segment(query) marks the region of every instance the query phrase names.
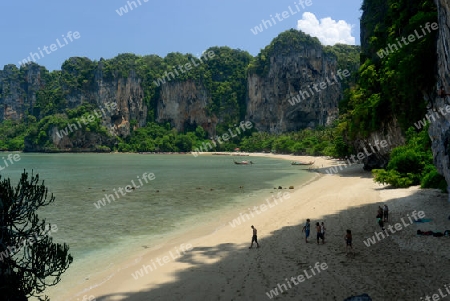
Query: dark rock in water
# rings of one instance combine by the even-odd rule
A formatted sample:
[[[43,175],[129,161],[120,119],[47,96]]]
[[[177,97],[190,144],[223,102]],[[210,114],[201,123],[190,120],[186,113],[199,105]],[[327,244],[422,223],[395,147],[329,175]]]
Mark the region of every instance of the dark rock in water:
[[[289,189],[294,189],[294,186],[289,186]]]
[[[282,187],[280,186],[278,186],[278,189],[282,189]]]

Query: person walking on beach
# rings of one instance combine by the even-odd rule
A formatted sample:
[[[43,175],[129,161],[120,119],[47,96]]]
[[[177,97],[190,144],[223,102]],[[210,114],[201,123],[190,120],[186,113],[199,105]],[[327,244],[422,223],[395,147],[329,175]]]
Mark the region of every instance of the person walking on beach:
[[[251,228],[253,229],[253,234],[251,244],[252,245],[248,248],[251,249],[253,245],[253,241],[254,242],[257,244],[257,248],[259,248],[259,245],[257,241],[257,230],[252,224]]]
[[[383,219],[383,215],[382,214],[378,214],[377,217],[377,221],[379,226],[381,227],[382,231],[385,231]]]
[[[346,234],[344,238],[346,242],[347,256],[348,256],[350,252],[349,253],[349,248],[352,253],[353,253],[352,242],[352,237],[351,230],[347,229],[346,232]]]
[[[388,222],[388,207],[385,203],[383,210],[383,214],[384,222]]]
[[[325,231],[326,229],[324,225],[324,222],[321,222],[321,230],[323,243],[324,243],[325,237]]]
[[[377,216],[378,215],[382,217],[383,215],[383,209],[380,205],[378,208]]]
[[[319,222],[316,222],[316,227],[317,235],[316,233],[317,240],[317,244],[319,244],[319,238],[322,239],[322,243],[324,244],[324,238],[322,233],[322,229]]]
[[[305,232],[305,242],[308,243],[308,240],[307,240],[309,236],[310,232],[310,219],[307,219],[306,223],[302,230],[302,233]]]

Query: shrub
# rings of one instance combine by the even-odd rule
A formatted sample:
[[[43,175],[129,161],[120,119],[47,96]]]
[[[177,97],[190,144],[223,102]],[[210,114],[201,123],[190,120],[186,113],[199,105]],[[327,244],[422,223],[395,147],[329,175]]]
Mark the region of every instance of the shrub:
[[[431,171],[424,176],[421,181],[421,188],[437,188],[441,189],[442,192],[447,192],[447,184],[444,177],[437,172],[436,168],[433,168],[435,169]]]

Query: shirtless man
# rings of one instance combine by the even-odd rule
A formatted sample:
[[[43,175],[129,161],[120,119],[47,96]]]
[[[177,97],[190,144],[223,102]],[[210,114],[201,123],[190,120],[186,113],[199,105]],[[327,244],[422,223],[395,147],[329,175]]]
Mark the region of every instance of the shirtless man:
[[[319,244],[319,238],[323,239],[322,240],[322,244],[324,244],[324,237],[322,231],[322,229],[318,221],[317,223],[316,221],[317,240],[317,244]]]
[[[256,242],[257,246],[258,249],[259,247],[259,245],[257,241],[257,230],[252,224],[251,228],[253,229],[253,234],[251,244],[252,245],[248,248],[251,249],[253,245],[253,242]]]

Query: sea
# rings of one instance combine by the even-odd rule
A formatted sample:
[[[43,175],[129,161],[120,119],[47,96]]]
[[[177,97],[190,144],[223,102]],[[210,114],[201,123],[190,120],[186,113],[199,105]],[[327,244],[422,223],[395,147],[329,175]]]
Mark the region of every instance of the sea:
[[[30,153],[19,153],[21,159],[6,167],[2,159],[1,179],[10,178],[12,184],[16,185],[22,173],[38,175],[55,199],[53,203],[38,210],[39,217],[49,223],[57,226],[57,231],[51,233],[54,242],[68,244],[74,261],[70,267],[62,276],[62,282],[44,292],[54,301],[60,301],[58,297],[70,286],[82,284],[88,279],[107,270],[113,270],[121,260],[137,249],[150,248],[162,242],[167,238],[213,221],[223,212],[240,208],[246,210],[250,204],[262,199],[281,185],[283,188],[308,182],[315,176],[304,167],[292,166],[289,161],[265,157],[249,157],[202,155],[195,157],[190,154],[169,155],[155,154],[134,154],[60,153],[52,154]],[[237,165],[232,161],[251,160],[255,164],[249,165]],[[0,153],[0,157],[7,159],[8,153]]]

